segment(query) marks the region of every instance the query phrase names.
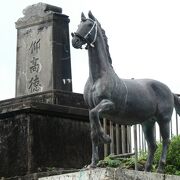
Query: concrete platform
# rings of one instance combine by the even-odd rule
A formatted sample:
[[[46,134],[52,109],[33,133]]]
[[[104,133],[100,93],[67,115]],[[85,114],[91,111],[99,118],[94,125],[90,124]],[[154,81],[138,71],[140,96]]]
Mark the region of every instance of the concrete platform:
[[[98,169],[82,170],[78,172],[68,174],[53,176],[41,178],[38,179],[41,180],[180,180],[180,176],[174,176],[161,174],[153,173],[149,173],[138,171],[121,169],[117,168],[118,169],[112,168],[96,168]]]

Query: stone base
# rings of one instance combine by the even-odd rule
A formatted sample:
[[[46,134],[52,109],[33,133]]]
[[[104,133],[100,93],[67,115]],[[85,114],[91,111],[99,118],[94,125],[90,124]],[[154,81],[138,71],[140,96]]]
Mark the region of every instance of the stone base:
[[[180,176],[175,176],[160,174],[154,173],[150,173],[138,171],[124,169],[106,168],[98,168],[96,169],[86,170],[82,170],[78,172],[74,173],[67,174],[54,176],[39,178],[39,180],[147,180],[180,180]]]
[[[48,92],[40,93],[33,95],[16,98],[0,102],[0,177],[6,177],[21,176],[35,172],[39,172],[47,168],[51,169],[55,167],[58,168],[81,168],[85,165],[90,163],[91,155],[91,148],[90,131],[88,115],[88,111],[83,104],[83,100],[82,95],[78,94],[61,92],[59,91],[50,91]],[[53,104],[54,101],[58,104]]]
[[[28,95],[24,96],[21,96],[14,98],[1,101],[0,102],[0,116],[1,118],[1,114],[6,111],[7,110],[7,106],[11,107],[21,103],[28,102],[36,102],[50,104],[56,104],[66,106],[76,107],[80,108],[87,109],[87,108],[84,101],[83,96],[82,94],[69,92],[67,91],[53,90],[49,90],[51,91],[46,91]],[[4,110],[5,107],[5,111]]]
[[[55,168],[44,172],[40,172],[24,175],[26,176],[19,176],[4,178],[4,177],[0,179],[3,180],[38,180],[40,178],[45,177],[58,175],[70,173],[76,172],[79,170],[75,169],[69,169]]]

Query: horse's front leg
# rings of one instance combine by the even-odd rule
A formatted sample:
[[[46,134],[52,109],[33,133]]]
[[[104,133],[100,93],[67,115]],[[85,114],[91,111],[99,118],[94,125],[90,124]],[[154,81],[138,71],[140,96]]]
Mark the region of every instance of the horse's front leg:
[[[114,109],[114,105],[111,101],[104,99],[94,108],[90,110],[89,114],[91,130],[92,149],[92,157],[91,166],[94,167],[95,167],[97,162],[98,162],[99,158],[98,151],[98,144],[103,143],[110,143],[111,141],[110,137],[105,133],[101,125],[100,121],[100,117],[103,117],[103,114],[108,112],[109,111]]]
[[[94,108],[90,110],[89,115],[91,127],[91,132],[93,132],[93,136],[97,137],[99,138],[94,138],[99,141],[97,142],[98,144],[103,143],[110,143],[111,141],[109,137],[104,131],[100,122],[100,118],[103,118],[105,114],[113,110],[114,108],[114,103],[112,103],[112,101],[105,99],[103,100]]]
[[[94,168],[97,167],[97,164],[99,160],[98,147],[98,145],[96,140],[92,138],[92,134],[91,136],[92,140],[92,157],[91,161],[90,168]]]

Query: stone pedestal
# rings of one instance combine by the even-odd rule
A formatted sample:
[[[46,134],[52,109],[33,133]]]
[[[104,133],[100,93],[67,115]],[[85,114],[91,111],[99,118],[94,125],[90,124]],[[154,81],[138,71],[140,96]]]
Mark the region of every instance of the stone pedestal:
[[[54,91],[50,91],[47,93],[37,93],[36,96],[32,95],[11,99],[0,102],[0,177],[6,177],[21,176],[32,173],[44,171],[44,169],[63,168],[81,168],[85,165],[90,163],[91,155],[91,149],[90,130],[88,116],[88,111],[83,103],[82,95],[68,92]],[[56,102],[59,104],[52,104]],[[72,106],[69,106],[70,102]]]
[[[28,7],[23,11],[24,17],[19,19],[16,23],[17,33],[17,56],[16,79],[16,96],[26,95],[55,89],[59,90],[72,91],[71,70],[70,55],[69,32],[69,28],[68,26],[69,20],[68,16],[62,14],[62,9],[57,7],[41,3],[39,3]]]
[[[161,174],[146,172],[130,170],[126,169],[114,168],[95,168],[97,169],[83,170],[79,171],[81,172],[72,173],[61,175],[51,176],[37,179],[40,180],[80,180],[78,179],[87,180],[146,180],[144,179],[151,180],[178,180],[180,179],[179,176],[176,176]]]

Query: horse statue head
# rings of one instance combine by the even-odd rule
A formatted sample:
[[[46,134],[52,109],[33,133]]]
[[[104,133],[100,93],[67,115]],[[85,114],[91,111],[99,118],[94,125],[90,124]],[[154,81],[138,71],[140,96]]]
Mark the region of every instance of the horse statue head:
[[[99,59],[103,61],[107,61],[111,68],[112,68],[112,61],[109,50],[108,39],[105,33],[105,31],[101,26],[101,25],[97,19],[94,16],[91,11],[89,11],[88,16],[88,18],[87,19],[82,11],[81,16],[81,21],[76,32],[72,33],[71,34],[73,38],[72,39],[72,46],[77,49],[82,49],[82,46],[85,45],[85,49],[89,50],[93,49],[97,49],[96,54],[98,54],[97,56],[99,56],[99,49],[101,50],[101,55],[103,54],[105,56],[102,56]],[[89,53],[89,59],[95,58],[93,53]]]
[[[82,48],[82,45],[87,44],[86,48],[88,48],[88,46],[94,47],[94,44],[96,40],[97,36],[97,21],[93,15],[92,14],[90,10],[88,14],[89,18],[87,19],[84,14],[83,12],[81,15],[81,22],[79,26],[78,25],[78,30],[74,33],[71,34],[73,38],[72,40],[72,44],[74,48]]]

